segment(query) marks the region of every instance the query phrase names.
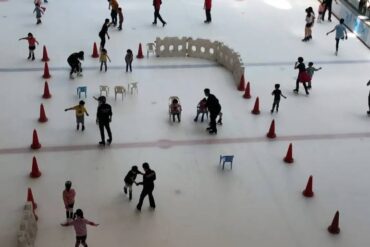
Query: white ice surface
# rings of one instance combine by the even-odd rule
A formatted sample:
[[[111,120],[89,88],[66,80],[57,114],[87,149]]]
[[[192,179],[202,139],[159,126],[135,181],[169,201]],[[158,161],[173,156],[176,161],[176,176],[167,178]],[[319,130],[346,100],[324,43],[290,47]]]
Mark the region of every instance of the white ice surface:
[[[184,58],[155,58],[135,60],[132,75],[111,67],[106,74],[98,71],[98,60],[90,57],[93,42],[99,39],[97,34],[105,18],[110,17],[106,0],[49,1],[42,25],[36,27],[32,0],[10,0],[0,3],[0,69],[21,69],[16,72],[0,71],[2,110],[0,121],[0,246],[13,247],[28,187],[32,188],[38,206],[39,226],[36,247],[58,247],[75,245],[73,228],[63,228],[58,224],[64,221],[64,207],[61,195],[65,180],[70,179],[77,192],[76,208],[82,208],[87,218],[100,223],[100,227],[88,229],[88,246],[174,247],[193,246],[208,247],[212,246],[305,247],[311,246],[364,247],[370,244],[370,230],[369,119],[366,115],[370,57],[369,50],[351,34],[349,40],[340,43],[339,55],[334,57],[334,36],[324,35],[338,22],[314,24],[312,41],[303,44],[304,9],[308,6],[318,7],[318,2],[311,0],[221,0],[213,2],[212,24],[204,24],[203,0],[163,0],[161,14],[168,23],[165,28],[152,26],[153,11],[150,0],[122,0],[125,18],[122,33],[112,29],[106,47],[112,60],[108,66],[124,66],[124,50],[131,48],[136,55],[138,43],[152,42],[157,36],[189,36],[223,41],[240,53],[246,64],[246,79],[251,82],[252,99],[246,101],[236,89],[229,72],[204,60]],[[91,96],[98,96],[98,85],[124,85],[133,80],[139,81],[139,94],[115,101],[111,92],[108,102],[113,106],[113,144],[111,148],[79,150],[96,144],[100,137],[95,123],[96,103]],[[134,200],[130,203],[122,193],[123,177],[132,165],[140,165],[146,160],[157,173],[155,196],[157,207],[154,212],[148,209],[147,198],[139,215],[135,209],[141,187],[134,187]],[[202,98],[204,87],[210,87],[223,106],[224,123],[215,137],[205,133],[206,123],[193,123],[196,103]],[[315,74],[310,97],[292,94],[297,72],[292,68],[299,55],[323,69]],[[63,110],[77,103],[76,86],[88,85],[86,131],[76,132],[74,113]],[[69,53],[85,50],[84,67],[96,66],[96,70],[84,70],[84,78],[69,80],[66,60]],[[26,68],[42,68],[41,57],[43,44],[48,48],[52,78],[48,80],[52,98],[47,100],[41,99],[44,83],[41,71],[22,71]],[[168,121],[168,98],[171,94],[179,96],[183,107],[182,122],[173,124]],[[36,50],[37,61],[27,61],[27,43],[17,40],[31,31],[40,42]],[[270,94],[275,83],[280,83],[283,93],[289,97],[281,100],[280,113],[271,115],[269,111],[273,100]],[[341,235],[332,237],[326,230],[336,210],[340,211]],[[233,170],[222,171],[218,164],[219,154],[235,154]],[[43,176],[33,181],[28,176],[34,154],[38,161]],[[301,195],[310,174],[314,176],[314,198],[306,199]],[[283,161],[289,142],[293,142],[295,163],[289,167]],[[43,148],[39,151],[30,151],[32,131],[36,128]],[[277,139],[271,142],[264,137],[273,118],[276,122]],[[37,122],[40,102],[44,104],[49,121],[43,124]],[[256,96],[260,96],[261,114],[257,116],[250,114]],[[163,68],[173,65],[212,65],[206,68]],[[173,145],[167,149],[156,145],[158,140],[171,140]],[[77,150],[52,152],[49,147],[68,149],[75,146]],[[198,144],[205,140],[220,140],[220,144]],[[162,69],[155,68],[151,65],[161,65]]]

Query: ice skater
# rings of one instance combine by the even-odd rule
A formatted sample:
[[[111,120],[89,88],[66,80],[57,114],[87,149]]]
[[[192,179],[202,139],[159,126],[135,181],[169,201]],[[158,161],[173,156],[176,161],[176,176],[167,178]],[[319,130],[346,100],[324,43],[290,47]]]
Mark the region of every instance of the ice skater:
[[[110,38],[110,37],[108,33],[108,29],[111,24],[109,23],[109,19],[105,19],[105,21],[102,27],[100,33],[99,31],[99,36],[101,40],[100,45],[100,49],[104,49],[106,41],[105,37],[106,35],[109,40]]]
[[[368,109],[367,114],[369,114],[370,116],[370,90],[369,93],[368,99],[368,103],[369,111]],[[370,79],[367,84],[367,86],[370,86]]]
[[[106,73],[107,69],[107,59],[110,63],[111,61],[111,60],[107,53],[107,50],[103,48],[101,51],[100,58],[100,60],[99,58],[101,64],[100,66],[100,70],[101,72],[104,64],[105,70]]]
[[[111,9],[111,15],[112,23],[114,27],[117,25],[117,17],[119,5],[117,1],[115,0],[108,0],[109,4],[109,8],[107,9]]]
[[[313,62],[309,62],[308,65],[308,66],[306,70],[308,74],[310,77],[310,81],[308,83],[308,89],[311,89],[312,87],[311,83],[312,81],[313,76],[315,71],[318,71],[322,69],[322,67],[316,68],[312,66],[314,65]]]
[[[122,29],[122,24],[124,20],[122,8],[120,6],[118,9],[118,17],[119,17],[118,19],[119,23],[118,30],[121,31]]]
[[[132,71],[132,67],[133,57],[133,53],[131,49],[128,49],[126,52],[125,58],[126,68],[126,72],[128,72],[129,68],[131,73]]]
[[[322,21],[324,21],[326,11],[328,10],[328,21],[331,22],[332,20],[331,21],[332,9],[332,2],[334,1],[330,0],[324,0],[323,2],[325,5],[324,12],[323,10],[322,17]],[[337,0],[335,0],[336,4],[338,4]]]
[[[319,4],[318,13],[317,23],[321,23],[323,14],[325,9],[325,4],[326,3],[322,2]]]
[[[81,52],[71,54],[68,58],[67,61],[71,68],[70,73],[70,79],[74,79],[73,73],[77,73],[77,76],[82,76],[82,66],[80,61],[84,60],[84,53],[83,51],[79,51]]]
[[[207,115],[207,119],[208,117],[208,110],[206,104],[207,104],[207,100],[208,99],[204,98],[198,103],[197,108],[197,113],[195,119],[194,117],[194,122],[197,122],[198,120],[199,115],[201,114],[201,122],[205,121],[204,120],[204,115]]]
[[[105,144],[105,137],[104,128],[106,129],[108,134],[108,138],[107,140],[108,144],[111,144],[112,140],[112,135],[110,127],[110,123],[112,120],[112,110],[110,105],[106,103],[106,96],[102,96],[98,98],[100,99],[99,104],[97,111],[97,123],[99,124],[99,128],[101,137],[101,142],[100,140],[99,144],[104,146]]]
[[[72,221],[73,219],[73,208],[74,206],[76,193],[74,189],[72,187],[71,189],[72,183],[71,181],[66,181],[65,184],[65,189],[63,192],[63,199],[66,211],[66,221],[67,223]]]
[[[210,89],[206,88],[205,90],[204,88],[204,93],[207,98],[207,101],[206,105],[210,114],[210,123],[208,128],[207,129],[209,132],[209,134],[217,134],[216,119],[219,114],[221,111],[221,106],[218,100],[214,95],[210,93]]]
[[[273,113],[276,106],[276,112],[278,112],[279,108],[280,99],[282,99],[279,97],[282,97],[286,99],[286,96],[283,95],[280,89],[280,84],[275,84],[275,88],[271,94],[274,96],[274,99],[271,111],[271,113]]]
[[[37,23],[35,24],[40,24],[42,23],[41,20],[42,15],[44,14],[45,8],[41,7],[42,6],[38,3],[34,5],[36,6],[35,7],[33,13],[37,13],[36,14]]]
[[[87,236],[87,230],[86,225],[98,226],[100,224],[97,224],[84,218],[83,212],[81,209],[77,209],[75,213],[73,221],[68,222],[60,225],[65,227],[68,226],[73,225],[75,230],[76,236],[76,238],[75,247],[79,247],[81,243],[84,247],[88,246],[86,242]]]
[[[126,195],[128,191],[129,193],[129,199],[131,202],[132,198],[132,186],[134,182],[135,184],[135,180],[137,176],[137,174],[142,174],[138,169],[138,167],[136,166],[132,166],[131,170],[128,172],[124,179],[124,184],[125,182],[124,188],[124,192]]]
[[[152,24],[155,25],[157,24],[157,17],[162,23],[163,27],[167,24],[162,18],[160,14],[160,7],[162,3],[162,1],[160,0],[153,0],[154,12],[154,20]]]
[[[34,52],[36,48],[36,44],[39,45],[39,43],[33,35],[32,33],[28,33],[27,37],[20,38],[19,41],[22,40],[27,40],[29,48],[29,55],[27,59],[28,59],[28,60],[32,58],[32,60],[35,60],[35,57]]]
[[[293,91],[296,93],[300,92],[299,91],[299,83],[302,83],[304,87],[307,96],[308,95],[309,95],[308,89],[306,83],[310,81],[311,79],[308,74],[306,70],[305,64],[303,63],[304,59],[302,57],[298,57],[298,61],[295,64],[295,65],[294,69],[298,69],[299,71],[298,76],[296,82],[296,87]]]
[[[155,171],[150,169],[149,165],[146,161],[142,166],[144,170],[143,179],[143,181],[139,183],[136,183],[136,185],[143,185],[143,187],[137,207],[136,207],[138,211],[141,211],[141,209],[143,202],[144,199],[148,194],[150,206],[153,210],[156,207],[154,198],[152,192],[153,194],[154,186],[154,182],[156,179],[156,175]]]
[[[206,15],[206,21],[205,19],[204,23],[211,23],[212,20],[211,15],[212,0],[205,0],[204,3],[204,7]]]
[[[312,7],[307,7],[305,11],[306,11],[306,19],[305,31],[305,35],[304,39],[302,39],[303,42],[310,41],[308,40],[312,39],[312,28],[314,24],[315,19],[315,15],[313,10]]]
[[[170,112],[172,116],[173,122],[175,122],[175,117],[177,117],[179,123],[181,120],[181,113],[182,109],[181,105],[178,100],[178,99],[174,98],[176,99],[173,99],[169,107],[170,107]]]
[[[336,41],[336,48],[335,55],[337,55],[338,54],[339,44],[340,39],[344,40],[344,38],[346,39],[348,38],[346,28],[344,24],[344,18],[340,19],[340,23],[335,26],[334,29],[326,33],[326,35],[328,35],[333,32],[336,31],[335,39]]]
[[[82,99],[80,102],[79,100],[79,105],[78,105],[65,109],[65,111],[74,110],[75,110],[76,117],[76,121],[77,125],[76,129],[79,130],[79,126],[80,124],[82,125],[82,129],[80,130],[84,131],[85,130],[84,119],[84,115],[89,116],[89,115],[84,105],[85,105],[85,103]]]

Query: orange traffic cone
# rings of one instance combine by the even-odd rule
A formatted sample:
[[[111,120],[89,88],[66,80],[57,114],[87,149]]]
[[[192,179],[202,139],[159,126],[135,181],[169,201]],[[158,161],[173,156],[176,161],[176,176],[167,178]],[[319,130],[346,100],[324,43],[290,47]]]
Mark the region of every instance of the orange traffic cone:
[[[243,98],[249,99],[250,97],[251,99],[250,88],[250,82],[248,82],[246,88],[245,87],[245,92],[243,96]]]
[[[48,120],[48,118],[46,116],[43,104],[40,104],[40,114],[39,119],[38,121],[42,123],[47,122]]]
[[[252,109],[251,113],[256,115],[259,114],[260,114],[259,105],[259,97],[257,97],[255,103],[253,110]]]
[[[266,136],[269,138],[274,138],[276,137],[275,128],[275,124],[274,120],[272,120],[269,130]]]
[[[309,177],[305,190],[301,193],[306,197],[313,197],[314,195],[314,193],[312,189],[313,177],[311,176]]]
[[[93,54],[91,56],[94,58],[98,58],[99,56],[98,50],[97,47],[96,42],[94,42],[93,47]]]
[[[31,149],[37,149],[41,148],[41,144],[39,142],[37,133],[35,129],[34,128],[33,135],[33,140],[31,145]]]
[[[37,207],[37,205],[34,200],[31,188],[28,188],[27,199],[27,201],[32,203],[33,209],[36,209]]]
[[[47,51],[46,46],[43,46],[43,53],[42,60],[41,61],[45,62],[49,61],[49,59]]]
[[[239,85],[237,89],[240,91],[244,91],[245,89],[245,84],[244,73],[241,77]]]
[[[292,143],[290,143],[288,149],[287,153],[284,159],[285,162],[288,163],[293,163],[294,161],[293,157],[292,156]]]
[[[328,231],[332,234],[338,234],[340,233],[339,222],[339,212],[338,210],[335,214],[335,215],[331,224],[328,228]]]
[[[45,81],[44,88],[44,92],[42,96],[45,100],[46,99],[51,98],[52,95],[50,93],[47,81]]]
[[[142,47],[141,43],[139,43],[138,53],[136,57],[136,58],[140,59],[144,58],[143,54]]]
[[[50,78],[51,76],[49,72],[48,63],[46,62],[45,61],[44,70],[43,78],[46,79]]]
[[[33,178],[37,178],[41,176],[41,173],[38,167],[37,161],[34,155],[32,162],[32,170],[30,174],[30,177]]]

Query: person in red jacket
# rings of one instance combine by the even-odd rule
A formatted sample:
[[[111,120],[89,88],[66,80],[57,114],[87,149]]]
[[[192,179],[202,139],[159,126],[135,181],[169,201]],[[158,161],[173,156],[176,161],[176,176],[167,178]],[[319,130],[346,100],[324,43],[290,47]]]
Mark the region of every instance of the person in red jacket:
[[[204,4],[204,8],[206,13],[206,21],[205,19],[204,23],[210,23],[211,21],[211,14],[212,0],[205,0]]]
[[[153,4],[155,12],[154,13],[154,20],[152,24],[155,25],[157,24],[157,18],[159,18],[159,19],[162,23],[163,27],[167,24],[162,18],[159,12],[160,10],[160,5],[162,4],[161,0],[153,0]]]

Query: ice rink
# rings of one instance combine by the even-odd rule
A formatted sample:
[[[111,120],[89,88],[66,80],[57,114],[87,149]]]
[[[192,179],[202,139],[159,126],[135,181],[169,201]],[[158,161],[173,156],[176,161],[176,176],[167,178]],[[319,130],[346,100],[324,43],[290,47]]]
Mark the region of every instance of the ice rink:
[[[41,25],[36,25],[33,0],[0,0],[0,80],[2,84],[0,95],[4,107],[0,119],[0,242],[2,247],[14,247],[28,187],[32,189],[37,204],[38,228],[36,247],[57,247],[74,246],[75,238],[73,227],[64,228],[59,225],[66,220],[62,195],[65,180],[71,180],[77,193],[75,208],[82,208],[86,218],[100,224],[97,228],[88,226],[88,246],[173,247],[245,247],[312,247],[364,247],[370,244],[370,173],[369,158],[370,118],[366,115],[370,64],[370,52],[350,31],[348,40],[341,42],[338,56],[334,55],[334,34],[325,36],[339,21],[334,17],[332,22],[314,23],[312,41],[302,43],[305,21],[305,8],[312,6],[316,13],[318,2],[313,0],[213,0],[212,24],[204,24],[203,0],[163,0],[161,14],[168,24],[153,26],[153,8],[151,0],[119,0],[124,12],[123,30],[109,29],[110,38],[105,46],[111,59],[106,73],[99,71],[99,60],[91,57],[93,42],[99,42],[98,34],[105,18],[111,18],[107,0],[49,0]],[[221,41],[240,53],[246,66],[245,77],[250,82],[252,98],[247,101],[237,89],[230,72],[210,61],[190,58],[156,58],[133,59],[133,73],[126,73],[123,68],[125,51],[131,48],[137,55],[138,43],[146,44],[164,36],[203,38]],[[157,208],[151,211],[146,197],[141,213],[135,210],[142,187],[135,187],[132,202],[123,193],[123,179],[132,165],[140,165],[147,161],[157,174],[154,193]],[[207,123],[193,122],[197,103],[203,96],[203,88],[210,88],[222,105],[223,125],[219,126],[217,136],[206,133]],[[113,144],[104,148],[99,147],[100,135],[95,121],[97,102],[91,97],[99,95],[99,85],[109,85],[111,89],[108,100],[113,110]],[[293,93],[297,72],[293,65],[299,56],[323,69],[315,73],[309,96]],[[78,104],[77,86],[87,86],[86,108],[91,116],[85,118],[86,128],[84,132],[76,130],[74,112],[64,112],[65,108]],[[85,53],[83,77],[69,80],[67,56],[82,49]],[[47,80],[53,98],[45,99],[41,97],[44,87],[42,53],[43,44],[47,47],[52,78]],[[174,94],[180,98],[183,110],[181,123],[170,123],[168,115],[168,98]],[[138,80],[139,93],[115,101],[113,87]],[[28,61],[28,42],[18,40],[30,31],[41,44],[36,48],[36,61]],[[275,83],[280,83],[282,92],[288,98],[281,100],[279,113],[270,114]],[[235,154],[233,169],[222,170],[218,163],[220,154]],[[340,213],[340,235],[330,235],[327,230],[337,209]],[[33,155],[37,158],[42,175],[38,180],[29,178]],[[301,195],[311,174],[313,178],[314,198],[306,198]],[[294,164],[289,165],[283,162],[289,143],[293,143]],[[30,149],[34,128],[43,147],[36,151]],[[265,137],[273,118],[275,122],[277,138],[272,140]],[[38,123],[40,102],[44,105],[49,122]],[[260,101],[261,114],[254,116],[251,112],[257,95]]]

